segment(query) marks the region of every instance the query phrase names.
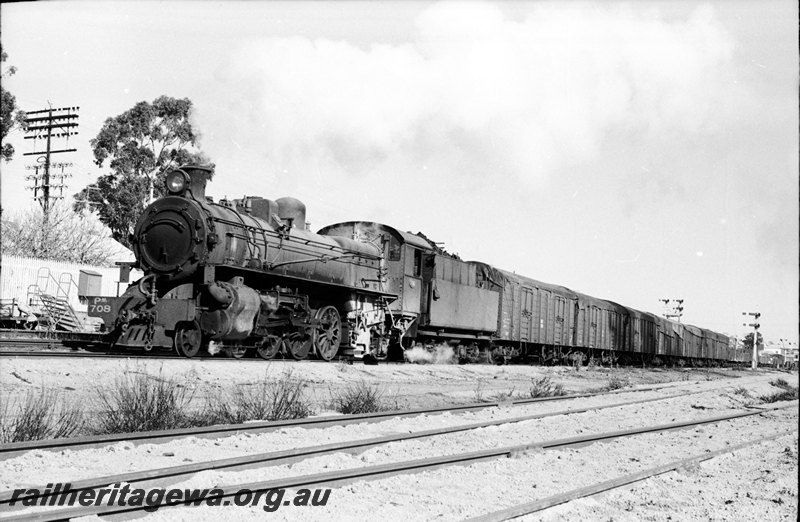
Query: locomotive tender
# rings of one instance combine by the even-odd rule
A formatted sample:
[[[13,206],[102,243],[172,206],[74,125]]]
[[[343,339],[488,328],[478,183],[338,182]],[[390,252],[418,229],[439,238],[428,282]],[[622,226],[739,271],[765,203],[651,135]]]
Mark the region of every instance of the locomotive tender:
[[[253,197],[215,202],[204,194],[211,169],[186,165],[166,175],[167,195],[150,204],[137,223],[132,238],[136,260],[146,275],[117,298],[103,298],[103,306],[90,306],[90,314],[102,317],[111,329],[110,338],[116,347],[173,349],[190,358],[213,342],[237,358],[250,349],[267,360],[281,353],[300,360],[312,354],[327,361],[340,354],[386,358],[390,348],[447,343],[455,347],[460,359],[475,362],[486,359],[498,362],[518,357],[535,357],[544,361],[577,354],[616,358],[671,359],[702,364],[745,361],[748,357],[725,335],[679,323],[508,272],[480,262],[466,262],[444,251],[421,234],[405,233],[385,224],[357,221],[328,225],[315,234],[307,230],[304,205],[294,198],[269,199]]]

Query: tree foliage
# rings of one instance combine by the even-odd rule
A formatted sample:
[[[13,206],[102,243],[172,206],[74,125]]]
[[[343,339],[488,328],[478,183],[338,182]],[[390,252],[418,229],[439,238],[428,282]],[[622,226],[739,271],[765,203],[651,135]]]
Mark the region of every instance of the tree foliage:
[[[753,346],[753,333],[751,332],[746,335],[743,339],[743,346],[746,353],[752,352]],[[759,351],[763,349],[763,337],[759,331],[757,340],[758,342],[758,349]]]
[[[129,237],[138,218],[150,200],[164,194],[163,176],[172,168],[185,164],[209,164],[209,160],[195,148],[197,136],[190,122],[192,104],[190,100],[161,96],[151,103],[140,102],[126,112],[106,120],[98,135],[91,141],[95,162],[101,168],[107,163],[112,172],[100,176],[97,181],[75,195],[75,210],[82,211],[88,206],[97,211],[101,221],[111,229],[113,238],[130,248]]]
[[[10,161],[14,153],[14,147],[9,143],[5,142],[6,137],[14,127],[24,128],[25,123],[25,113],[18,109],[15,96],[13,95],[0,85],[0,139],[3,143],[0,149],[0,157],[6,161]],[[16,73],[16,67],[10,66],[4,69],[0,75],[4,78],[11,76]],[[4,63],[8,59],[8,55],[0,46],[0,63]]]
[[[3,252],[4,254],[94,265],[108,265],[115,257],[125,254],[125,250],[111,243],[107,229],[93,216],[82,216],[73,211],[68,204],[60,202],[51,206],[46,220],[40,205],[35,205],[2,221]]]

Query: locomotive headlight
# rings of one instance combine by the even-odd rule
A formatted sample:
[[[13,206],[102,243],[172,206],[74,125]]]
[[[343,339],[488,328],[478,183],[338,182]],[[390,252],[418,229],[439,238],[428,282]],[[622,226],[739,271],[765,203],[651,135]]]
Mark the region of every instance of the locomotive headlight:
[[[168,174],[166,178],[166,187],[169,193],[174,194],[178,194],[182,193],[185,189],[188,181],[187,176],[183,171],[179,170],[175,170]]]

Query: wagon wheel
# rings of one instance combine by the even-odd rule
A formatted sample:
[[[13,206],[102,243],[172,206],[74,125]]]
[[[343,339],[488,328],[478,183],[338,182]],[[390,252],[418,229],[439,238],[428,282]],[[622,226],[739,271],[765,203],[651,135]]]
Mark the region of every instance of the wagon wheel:
[[[243,358],[247,351],[247,347],[243,345],[234,345],[232,346],[225,346],[224,351],[227,357],[238,359]]]
[[[489,363],[497,365],[502,365],[506,364],[506,356],[504,348],[499,346],[491,350],[489,357]]]
[[[257,349],[258,356],[265,360],[269,360],[275,357],[283,345],[283,341],[280,336],[272,335],[268,335]]]
[[[202,342],[202,334],[197,324],[193,322],[181,322],[176,325],[174,337],[174,346],[177,353],[182,356],[189,358],[194,357],[200,350]]]
[[[284,340],[287,349],[293,358],[297,360],[301,360],[306,358],[312,346],[312,340],[311,336],[296,332],[291,332]]]
[[[338,351],[341,335],[341,322],[339,314],[335,307],[331,306],[326,306],[317,311],[315,317],[319,323],[314,332],[314,347],[317,354],[320,358],[326,361],[333,359]]]
[[[466,358],[468,362],[474,364],[479,362],[481,357],[481,349],[477,344],[473,343],[466,347]]]

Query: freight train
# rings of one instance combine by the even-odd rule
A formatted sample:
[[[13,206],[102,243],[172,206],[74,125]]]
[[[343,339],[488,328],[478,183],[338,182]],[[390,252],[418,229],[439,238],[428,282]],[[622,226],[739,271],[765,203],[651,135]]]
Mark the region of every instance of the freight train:
[[[167,194],[147,207],[135,226],[131,239],[138,266],[146,274],[117,298],[91,298],[88,312],[106,321],[111,342],[119,348],[172,349],[189,358],[204,350],[221,350],[237,358],[251,352],[266,360],[278,356],[330,360],[339,355],[380,359],[413,347],[448,344],[463,361],[501,362],[521,358],[545,361],[599,359],[705,364],[746,361],[747,355],[726,335],[684,324],[473,261],[464,261],[448,253],[421,234],[407,233],[388,225],[360,220],[329,225],[314,233],[307,229],[305,206],[295,198],[267,199],[259,197],[214,201],[204,193],[211,169],[185,165],[166,174]]]

